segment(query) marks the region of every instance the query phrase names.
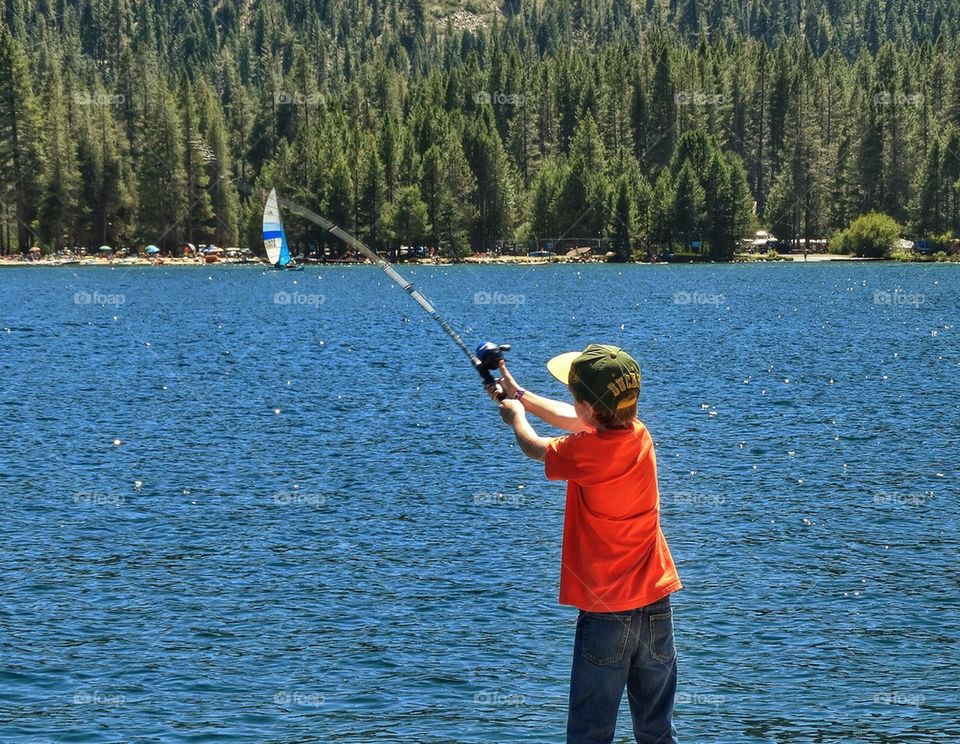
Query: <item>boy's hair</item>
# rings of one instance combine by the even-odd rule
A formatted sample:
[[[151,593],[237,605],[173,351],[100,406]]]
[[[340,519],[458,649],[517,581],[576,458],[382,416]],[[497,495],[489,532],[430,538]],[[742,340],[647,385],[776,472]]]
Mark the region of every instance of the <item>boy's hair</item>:
[[[604,405],[600,404],[590,404],[595,420],[606,429],[627,429],[631,427],[633,422],[637,416],[637,402],[635,399],[632,404],[620,409],[611,409]],[[591,403],[580,399],[573,393],[575,400],[582,402]]]

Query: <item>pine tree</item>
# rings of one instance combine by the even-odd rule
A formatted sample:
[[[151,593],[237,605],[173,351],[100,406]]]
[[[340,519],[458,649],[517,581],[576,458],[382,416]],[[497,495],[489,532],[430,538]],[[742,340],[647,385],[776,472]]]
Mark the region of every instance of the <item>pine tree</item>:
[[[698,178],[702,178],[709,162],[716,149],[716,143],[704,129],[685,131],[678,141],[670,162],[670,170],[675,178],[684,166],[689,164]]]
[[[136,179],[133,175],[129,141],[124,131],[124,123],[115,117],[113,106],[106,104],[112,100],[102,89],[97,88],[90,94],[85,92],[79,100],[90,102],[85,105],[76,105],[74,109],[77,120],[77,153],[81,184],[79,226],[79,237],[81,244],[89,246],[107,245],[114,246],[125,245],[131,236],[136,215]]]
[[[733,153],[727,153],[727,190],[728,207],[730,211],[729,224],[732,229],[729,237],[733,244],[730,248],[735,249],[739,239],[750,237],[756,228],[755,205],[749,187],[746,170],[742,159]]]
[[[863,214],[880,209],[883,202],[883,149],[884,141],[878,114],[876,101],[870,96],[866,105],[866,110],[860,122],[859,145],[857,155],[857,178],[861,195],[859,213]]]
[[[455,259],[463,256],[469,250],[468,231],[476,216],[475,204],[476,182],[467,162],[458,138],[448,134],[444,145],[439,174],[439,193],[436,206],[436,216],[433,222],[438,248],[442,255]]]
[[[771,84],[767,109],[769,144],[768,160],[770,165],[768,171],[774,177],[781,169],[787,129],[787,118],[792,90],[797,90],[792,85],[795,76],[787,45],[781,45],[774,58]]]
[[[172,95],[163,83],[158,82],[151,96],[151,102],[139,141],[137,171],[139,178],[139,213],[137,217],[141,241],[155,244],[162,249],[170,251],[177,249],[184,241],[186,223],[189,211],[187,180],[182,122]]]
[[[752,205],[745,169],[739,157],[732,153],[724,156],[718,151],[713,151],[704,180],[705,214],[703,233],[708,245],[710,258],[719,261],[728,261],[733,259],[739,240],[748,236],[753,226]]]
[[[906,115],[911,108],[902,87],[901,74],[893,45],[888,42],[881,48],[876,60],[876,82],[874,98],[878,103],[878,125],[882,134],[882,185],[880,210],[900,221],[905,217],[908,195],[907,163],[905,141]]]
[[[673,220],[673,210],[675,195],[672,178],[668,169],[664,169],[660,173],[654,185],[651,208],[651,215],[653,228],[651,234],[652,241],[663,251],[668,251],[672,249],[675,236]]]
[[[253,108],[254,116],[248,143],[244,147],[242,155],[249,159],[253,168],[258,171],[275,156],[279,142],[281,114],[290,104],[290,93],[284,90],[282,81],[277,69],[277,61],[267,57],[262,57],[256,62],[260,70],[260,82],[254,89],[257,99]]]
[[[363,169],[360,182],[360,193],[357,205],[357,229],[361,238],[374,247],[379,247],[383,237],[382,219],[387,202],[386,195],[387,188],[383,164],[378,151],[371,144],[362,152]]]
[[[942,169],[943,187],[945,192],[943,197],[944,203],[945,222],[948,229],[956,236],[960,236],[960,127],[951,126],[945,135],[944,140]]]
[[[4,232],[4,252],[15,249],[25,253],[34,244],[36,208],[42,197],[44,161],[41,138],[42,127],[38,105],[32,89],[26,56],[8,27],[0,25],[0,168],[5,187],[4,222],[11,217],[16,237],[15,245],[10,239],[9,221]],[[11,194],[13,198],[12,216],[6,204]]]
[[[943,232],[945,227],[943,198],[944,192],[944,186],[942,174],[942,153],[939,139],[931,142],[917,188],[917,196],[913,211],[914,215],[913,222],[914,228],[920,237],[926,237]]]
[[[689,249],[691,242],[700,238],[703,224],[705,200],[703,189],[690,163],[686,162],[681,169],[675,181],[673,203],[670,212],[670,217],[672,238],[682,244],[685,249]]]
[[[608,232],[611,236],[610,245],[616,261],[621,262],[629,261],[632,257],[633,245],[633,236],[636,231],[636,221],[630,186],[625,178],[620,178],[617,183],[611,221]]]
[[[708,246],[710,256],[717,260],[729,260],[732,256],[736,237],[732,223],[733,211],[731,204],[730,179],[727,166],[719,152],[713,151],[704,176],[704,196],[705,204],[703,234]]]
[[[184,165],[187,207],[183,229],[187,242],[194,244],[209,241],[214,233],[212,200],[208,190],[209,184],[208,165],[215,163],[216,155],[202,136],[193,87],[185,78],[182,82],[179,99],[182,109],[182,126]]]
[[[949,87],[943,106],[950,125],[960,127],[960,56],[954,55]],[[943,96],[945,88],[946,68],[945,55],[937,57],[938,70],[939,76],[934,80],[933,89],[938,96]]]
[[[485,252],[494,241],[503,238],[512,226],[510,188],[511,179],[508,171],[507,156],[489,114],[481,112],[468,127],[465,133],[465,153],[477,183],[477,200],[476,204],[477,222],[472,234],[475,243]]]
[[[208,187],[211,210],[214,221],[214,242],[218,245],[236,245],[239,236],[238,231],[239,198],[233,181],[232,158],[229,148],[229,140],[222,110],[212,91],[203,85],[201,123],[202,139],[206,146]]]
[[[769,113],[768,104],[771,58],[765,44],[757,45],[754,76],[755,80],[751,101],[751,122],[748,128],[748,149],[746,163],[749,181],[756,199],[758,212],[762,214],[765,210],[769,180],[766,176],[769,149],[768,144]]]
[[[827,204],[826,213],[826,227],[829,234],[842,230],[858,215],[861,195],[859,190],[858,177],[856,170],[856,157],[857,151],[853,140],[852,123],[844,124],[843,130],[837,138],[835,147],[828,156],[827,172],[825,176],[828,181],[825,187]]]
[[[649,103],[644,82],[638,79],[632,85],[630,104],[630,123],[634,147],[634,157],[642,164],[646,164],[648,155],[651,121],[651,113],[649,109]]]
[[[790,84],[790,103],[784,121],[783,167],[773,183],[764,217],[779,239],[797,245],[801,239],[807,241],[823,233],[826,223],[823,206],[823,185],[821,176],[822,146],[819,138],[820,130],[810,119],[812,111],[816,111],[809,79],[812,72],[800,68]]]
[[[394,192],[398,185],[401,151],[401,146],[397,129],[397,125],[392,116],[388,115],[384,120],[379,137],[379,152],[380,160],[383,166],[386,200],[392,202],[394,198]]]
[[[682,12],[678,21],[678,25],[680,32],[689,36],[696,36],[701,31],[701,19],[700,0],[682,0]]]
[[[562,235],[595,239],[601,235],[606,225],[605,211],[608,200],[608,182],[604,171],[605,161],[605,151],[599,136],[596,124],[592,117],[586,117],[579,126],[572,142],[569,162],[557,198],[559,226]]]
[[[634,206],[635,222],[634,248],[642,247],[650,257],[651,253],[650,246],[653,234],[654,216],[654,194],[651,185],[639,170],[639,166],[634,162],[635,168],[628,168],[627,178],[632,190],[632,201]]]
[[[865,37],[864,42],[866,47],[872,55],[876,55],[880,47],[881,42],[880,25],[881,20],[880,17],[881,13],[878,0],[867,0],[865,10]]]
[[[541,155],[535,117],[526,99],[516,115],[511,118],[508,130],[507,148],[511,158],[517,164],[523,188],[528,190],[541,161]]]
[[[46,167],[42,186],[43,194],[39,209],[39,230],[42,239],[56,251],[76,244],[76,231],[79,214],[80,176],[77,160],[75,142],[70,135],[70,122],[68,118],[59,59],[55,55],[49,59],[43,102],[46,115],[44,132],[47,152]]]
[[[566,169],[559,166],[553,158],[545,160],[532,185],[529,198],[529,221],[533,236],[538,242],[542,239],[550,239],[559,237],[561,233],[559,219],[557,213],[560,189],[566,178]]]
[[[334,222],[353,234],[355,230],[354,219],[356,215],[356,206],[354,201],[355,189],[351,168],[344,155],[340,154],[336,158],[328,179],[325,185],[323,202],[325,215]],[[327,239],[326,242],[338,253],[345,249],[341,242]]]
[[[395,246],[403,243],[415,246],[422,244],[432,232],[426,205],[421,199],[419,189],[416,185],[402,186],[398,191],[395,200],[388,209],[385,217],[386,233]]]
[[[648,162],[653,169],[665,166],[669,162],[676,140],[676,91],[672,80],[669,50],[665,45],[658,55],[655,69],[650,101],[651,123],[647,148],[648,157],[641,155],[638,159],[642,162]]]
[[[438,217],[441,194],[444,159],[440,144],[436,142],[426,150],[423,157],[420,186],[421,196],[427,208],[429,222],[435,226]]]

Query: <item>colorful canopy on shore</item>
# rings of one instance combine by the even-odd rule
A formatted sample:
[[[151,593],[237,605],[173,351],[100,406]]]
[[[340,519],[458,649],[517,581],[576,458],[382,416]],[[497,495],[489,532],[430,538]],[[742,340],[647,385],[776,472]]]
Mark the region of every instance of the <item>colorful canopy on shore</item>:
[[[113,250],[110,246],[106,245],[101,245],[98,249],[98,251],[103,252],[109,252]]]
[[[153,245],[148,245],[145,250],[147,254],[153,255],[157,254],[161,251],[157,246]]]

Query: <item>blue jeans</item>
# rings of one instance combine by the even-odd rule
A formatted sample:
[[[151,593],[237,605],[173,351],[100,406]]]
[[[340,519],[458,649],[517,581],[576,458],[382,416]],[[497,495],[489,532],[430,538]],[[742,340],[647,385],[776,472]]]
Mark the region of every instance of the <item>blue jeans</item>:
[[[677,665],[670,600],[669,596],[648,606],[630,611],[607,613],[581,611],[577,623],[571,679],[567,731],[567,744],[606,744],[613,741],[618,711],[624,688],[627,688],[634,734],[638,744],[677,744],[677,733],[671,721],[677,682]]]

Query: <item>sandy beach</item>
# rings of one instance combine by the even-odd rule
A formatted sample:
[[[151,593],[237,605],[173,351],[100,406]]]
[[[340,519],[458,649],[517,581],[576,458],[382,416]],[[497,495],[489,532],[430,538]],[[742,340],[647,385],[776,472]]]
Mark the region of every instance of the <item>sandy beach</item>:
[[[59,267],[160,266],[166,267],[175,266],[202,267],[244,265],[264,268],[270,265],[264,260],[251,261],[247,260],[223,259],[209,264],[202,258],[192,257],[152,259],[140,257],[113,259],[98,257],[87,257],[76,259],[47,257],[34,260],[26,260],[16,256],[0,256],[0,267]],[[460,263],[488,265],[530,265],[602,263],[606,260],[599,256],[584,257],[558,256],[545,257],[520,255],[516,256],[495,256],[478,254],[466,257]],[[752,254],[738,254],[732,262],[739,262],[850,262],[877,261],[890,259],[863,258],[845,255],[819,253],[815,254],[781,254],[775,258]],[[438,258],[425,258],[403,263],[415,265],[449,265],[457,262],[450,259]],[[315,266],[371,264],[369,261],[344,260],[305,264]]]
[[[81,267],[94,266],[98,267],[121,266],[205,266],[216,265],[207,263],[201,258],[174,258],[152,259],[135,257],[112,259],[101,257],[64,258],[52,257],[46,257],[32,260],[22,259],[17,256],[0,256],[0,267]],[[228,259],[216,263],[233,265],[244,262]]]
[[[137,257],[114,259],[95,257],[87,257],[79,259],[47,258],[32,260],[23,260],[18,257],[5,256],[0,258],[0,267],[71,267],[75,268],[93,266],[105,267],[112,266],[201,266],[208,267],[222,265],[227,266],[246,265],[260,267],[269,267],[266,260],[259,261],[223,259],[209,264],[201,258],[174,258],[152,259]],[[544,257],[524,256],[497,256],[475,255],[464,258],[462,263],[477,264],[537,265],[561,263],[591,263],[604,262],[602,257],[586,259],[563,256]],[[428,265],[445,265],[455,263],[452,259],[438,258],[425,258],[401,263]],[[320,263],[307,263],[304,265],[347,265],[370,264],[370,261],[343,260]]]

